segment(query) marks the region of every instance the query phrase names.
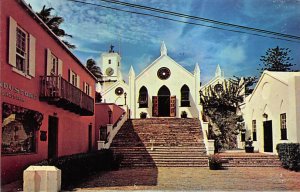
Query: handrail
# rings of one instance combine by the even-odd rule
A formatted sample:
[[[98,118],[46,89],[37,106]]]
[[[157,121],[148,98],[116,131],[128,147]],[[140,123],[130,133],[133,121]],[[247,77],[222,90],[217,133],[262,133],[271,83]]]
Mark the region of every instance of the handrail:
[[[125,110],[120,117],[118,119],[113,125],[113,127],[114,129],[123,118],[126,113]]]

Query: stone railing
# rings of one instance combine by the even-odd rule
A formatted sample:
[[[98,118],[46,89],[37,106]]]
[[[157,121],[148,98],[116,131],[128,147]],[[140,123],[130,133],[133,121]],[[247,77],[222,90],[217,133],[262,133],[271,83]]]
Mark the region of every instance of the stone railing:
[[[98,150],[102,149],[106,149],[110,148],[110,146],[112,142],[113,139],[118,132],[122,126],[127,120],[127,114],[125,111],[116,122],[115,124],[108,124],[106,125],[107,129],[107,137],[106,141],[98,141]]]
[[[208,128],[209,122],[207,122],[201,121],[202,132],[204,141],[206,147],[207,155],[215,154],[214,153],[215,148],[214,145],[214,140],[208,138],[208,130],[209,132]]]

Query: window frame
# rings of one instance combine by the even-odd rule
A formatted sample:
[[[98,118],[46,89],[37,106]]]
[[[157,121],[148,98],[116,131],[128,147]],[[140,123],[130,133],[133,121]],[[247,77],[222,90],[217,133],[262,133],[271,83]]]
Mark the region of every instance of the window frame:
[[[85,82],[84,85],[84,92],[88,95],[90,95],[91,90],[90,89],[90,85],[89,84]]]
[[[56,75],[54,76],[58,75],[58,68],[59,62],[58,64],[59,61],[57,56],[55,56],[51,51],[51,64],[52,66],[51,71],[51,75]]]
[[[252,120],[252,137],[253,141],[257,141],[257,124],[256,120]]]
[[[188,86],[187,85],[183,85],[181,88],[180,92],[181,94],[180,101],[181,107],[190,107],[190,90]]]
[[[139,108],[148,108],[148,91],[146,87],[144,86],[142,86],[139,91],[139,99],[138,97]]]
[[[286,117],[286,113],[281,113],[280,116],[280,128],[281,136],[281,140],[288,140],[287,137],[287,130]]]
[[[29,61],[28,63],[29,56],[28,52],[29,50],[28,45],[29,47],[29,34],[23,29],[18,25],[16,27],[16,40],[15,44],[16,48],[16,56],[15,54],[16,60],[16,64],[15,69],[22,73],[26,75],[29,74]],[[20,38],[19,34],[21,33],[24,34],[24,50],[20,50],[24,52],[24,55],[20,54],[18,50],[23,48],[18,46],[20,41],[19,38]],[[18,66],[18,58],[20,58],[22,59],[24,63],[22,64],[23,68],[23,70],[21,66],[21,70]]]
[[[72,70],[71,77],[71,84],[75,86],[76,87],[78,87],[77,83],[78,79],[78,75],[74,72]]]

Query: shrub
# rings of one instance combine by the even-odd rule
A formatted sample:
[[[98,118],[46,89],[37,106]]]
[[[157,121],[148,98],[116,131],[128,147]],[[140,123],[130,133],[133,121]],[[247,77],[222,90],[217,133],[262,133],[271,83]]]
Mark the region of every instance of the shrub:
[[[248,140],[245,141],[245,147],[252,147],[253,141],[252,142],[251,137],[249,137]]]
[[[186,111],[182,111],[181,114],[182,119],[183,118],[187,118],[187,112]]]
[[[61,157],[53,159],[45,160],[35,165],[42,166],[47,165],[56,167],[60,169],[62,173],[62,188],[75,184],[79,182],[90,175],[100,171],[118,169],[121,158],[113,154],[112,150],[100,150],[102,151],[97,151],[89,153],[83,153],[66,156]]]
[[[282,166],[287,169],[298,171],[300,170],[300,143],[281,143],[283,144],[278,144],[276,147],[280,161],[282,162]]]
[[[222,161],[221,157],[217,154],[213,155],[210,155],[208,158],[209,164],[209,168],[212,170],[218,170],[222,168]]]
[[[147,117],[147,113],[145,112],[141,112],[140,114],[140,118],[145,119]]]

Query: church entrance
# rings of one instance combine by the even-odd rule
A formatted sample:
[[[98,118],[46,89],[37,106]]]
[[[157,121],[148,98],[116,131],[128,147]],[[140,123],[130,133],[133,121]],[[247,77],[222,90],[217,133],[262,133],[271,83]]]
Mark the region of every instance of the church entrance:
[[[176,115],[176,96],[170,96],[170,92],[168,88],[166,86],[162,86],[159,90],[158,92],[158,96],[153,96],[153,116],[157,117],[175,117]]]

